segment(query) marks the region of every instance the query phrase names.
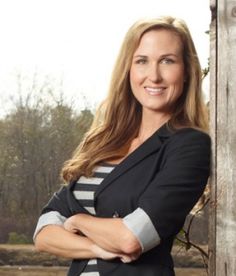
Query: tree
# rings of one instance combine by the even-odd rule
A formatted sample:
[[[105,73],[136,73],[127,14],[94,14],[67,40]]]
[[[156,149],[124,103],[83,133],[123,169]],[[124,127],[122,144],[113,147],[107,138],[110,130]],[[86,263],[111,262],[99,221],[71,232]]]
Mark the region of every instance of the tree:
[[[63,164],[71,155],[92,122],[93,116],[92,112],[86,108],[79,112],[75,112],[71,105],[64,102],[61,94],[58,101],[55,95],[54,101],[44,101],[41,96],[34,97],[34,92],[41,90],[35,86],[35,91],[31,91],[24,99],[21,94],[15,104],[15,109],[10,112],[5,118],[0,121],[0,218],[0,223],[4,226],[0,236],[0,241],[3,242],[7,240],[7,236],[9,232],[14,232],[23,233],[31,237],[35,227],[36,221],[43,206],[51,196],[54,191],[58,189],[62,181],[60,178],[60,171]],[[49,96],[53,94],[53,86],[51,86]]]

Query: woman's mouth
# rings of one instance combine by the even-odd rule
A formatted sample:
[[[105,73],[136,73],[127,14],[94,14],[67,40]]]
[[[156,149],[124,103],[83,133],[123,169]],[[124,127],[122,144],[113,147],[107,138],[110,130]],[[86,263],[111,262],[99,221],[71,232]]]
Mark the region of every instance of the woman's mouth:
[[[164,87],[151,87],[145,86],[147,87],[144,87],[146,91],[147,91],[149,95],[155,95],[153,96],[158,95],[159,95],[163,93],[166,88]]]

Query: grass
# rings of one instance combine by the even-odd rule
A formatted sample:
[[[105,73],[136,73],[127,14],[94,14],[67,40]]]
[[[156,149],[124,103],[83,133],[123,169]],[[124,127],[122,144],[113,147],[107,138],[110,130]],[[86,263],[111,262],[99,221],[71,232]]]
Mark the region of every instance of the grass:
[[[68,269],[69,261],[65,259],[56,257],[45,253],[36,252],[33,245],[16,245],[0,244],[0,275],[3,276],[65,276]],[[207,276],[207,274],[201,263],[201,257],[198,252],[195,252],[191,250],[187,251],[184,249],[180,250],[176,245],[173,251],[175,262],[177,266],[176,270],[176,276]]]
[[[62,267],[49,267],[51,268],[38,266],[33,267],[29,266],[15,266],[13,267],[0,267],[0,275],[3,276],[65,276],[68,268]],[[177,268],[176,271],[176,276],[207,276],[207,275],[204,269],[200,269],[196,268],[195,269],[191,268]]]

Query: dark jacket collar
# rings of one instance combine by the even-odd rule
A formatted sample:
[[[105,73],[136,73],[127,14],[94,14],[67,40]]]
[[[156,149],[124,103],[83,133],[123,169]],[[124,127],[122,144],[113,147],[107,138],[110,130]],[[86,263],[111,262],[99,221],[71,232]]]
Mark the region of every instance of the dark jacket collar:
[[[167,126],[167,124],[162,125],[157,131],[142,144],[120,163],[115,168],[104,180],[99,186],[97,190],[96,189],[95,197],[99,195],[109,184],[122,174],[124,173],[135,165],[140,162],[149,155],[155,151],[158,151],[162,145],[164,141],[170,137],[174,132]]]

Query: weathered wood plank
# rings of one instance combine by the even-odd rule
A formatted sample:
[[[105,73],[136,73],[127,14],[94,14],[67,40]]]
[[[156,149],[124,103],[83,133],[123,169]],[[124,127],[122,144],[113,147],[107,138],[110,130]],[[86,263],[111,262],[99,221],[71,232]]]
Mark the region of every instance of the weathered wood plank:
[[[211,14],[210,37],[210,100],[209,104],[210,110],[210,133],[212,140],[212,171],[210,179],[211,193],[211,197],[209,209],[209,241],[208,245],[209,259],[209,275],[215,275],[215,268],[216,236],[216,196],[217,198],[216,189],[216,113],[217,115],[216,108],[217,95],[216,72],[216,52],[217,54],[216,45],[216,31],[217,15],[216,0],[211,0],[210,3]]]
[[[227,276],[236,275],[236,182],[236,85],[236,7],[236,1],[222,0],[217,0],[216,27],[216,54],[212,49],[211,63],[216,65],[214,73],[217,78],[212,77],[211,82],[212,89],[211,96],[212,131],[213,137],[213,167],[212,198],[216,197],[217,201],[216,206],[216,217],[210,217],[213,222],[215,218],[216,231],[209,234],[215,236],[216,245],[215,252],[215,265],[214,262],[214,256],[211,260],[215,267],[215,271],[211,271],[211,275],[218,276]]]

